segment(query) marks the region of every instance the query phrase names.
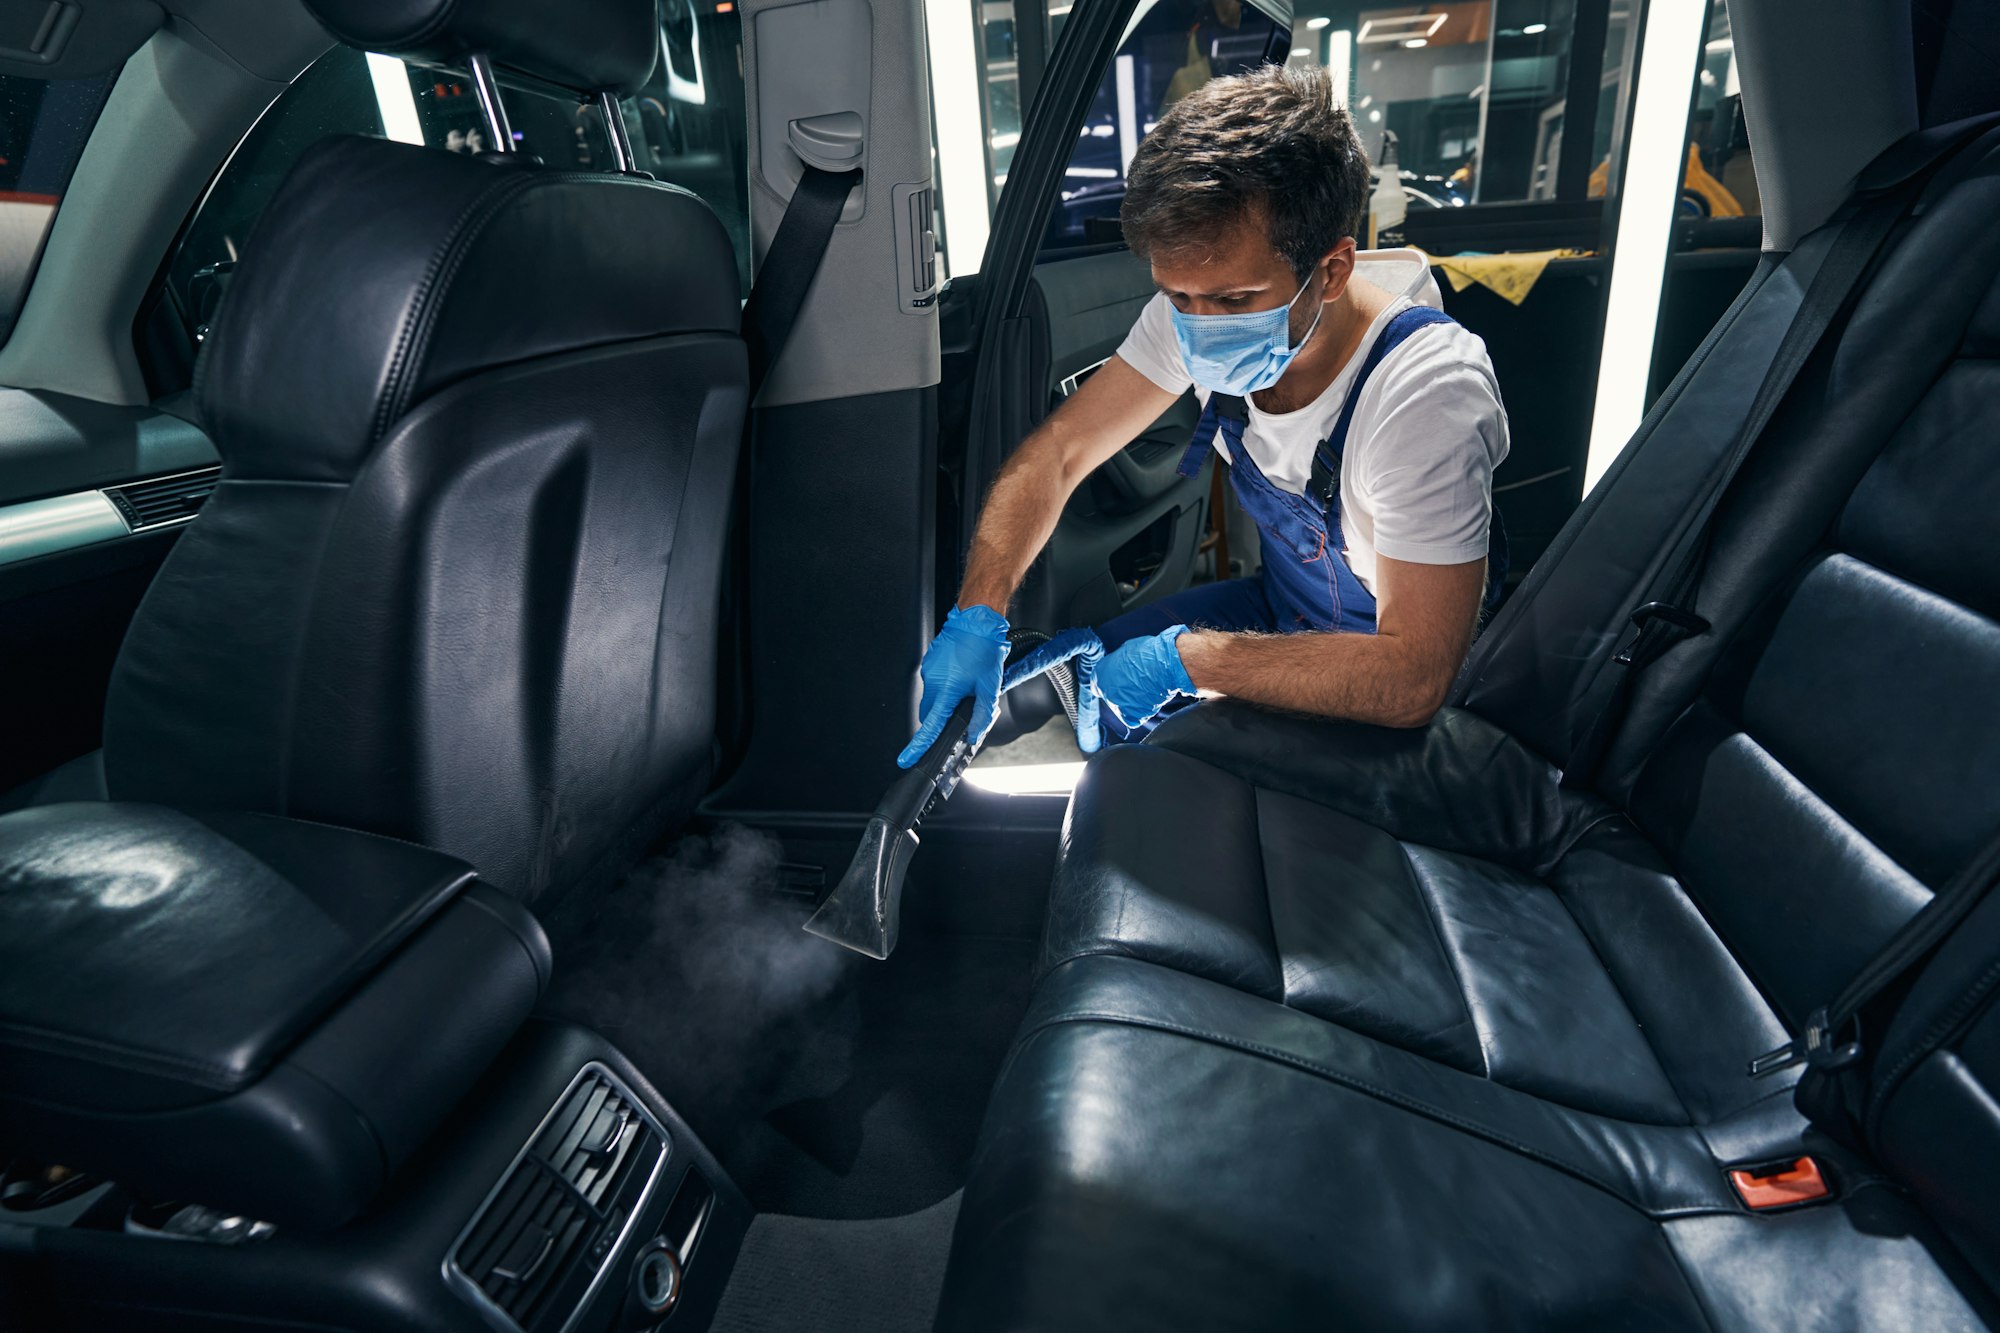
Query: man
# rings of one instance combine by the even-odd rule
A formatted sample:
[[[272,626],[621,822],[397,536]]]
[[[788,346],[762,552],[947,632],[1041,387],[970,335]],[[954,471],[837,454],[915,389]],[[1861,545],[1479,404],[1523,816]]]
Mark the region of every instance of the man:
[[[992,488],[979,522],[959,599],[923,660],[923,725],[898,762],[916,763],[962,699],[975,698],[974,738],[992,725],[1007,646],[1006,606],[1079,482],[1148,426],[1190,385],[1204,398],[1203,415],[1182,470],[1191,476],[1211,446],[1229,466],[1235,494],[1260,530],[1263,564],[1258,577],[1195,586],[1100,626],[1107,653],[1095,676],[1107,733],[1131,740],[1184,695],[1220,694],[1283,709],[1394,726],[1422,726],[1439,708],[1472,640],[1488,582],[1492,471],[1508,452],[1506,418],[1482,341],[1442,315],[1438,290],[1421,255],[1402,250],[1357,257],[1355,242],[1371,183],[1368,161],[1324,71],[1271,68],[1213,81],[1175,105],[1137,151],[1120,217],[1131,250],[1149,261],[1159,290],[1115,356],[1016,450]]]

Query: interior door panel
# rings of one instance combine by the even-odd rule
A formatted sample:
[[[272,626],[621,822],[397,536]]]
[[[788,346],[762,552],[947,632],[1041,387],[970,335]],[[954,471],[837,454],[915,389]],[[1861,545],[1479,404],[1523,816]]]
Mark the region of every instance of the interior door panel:
[[[219,459],[209,439],[190,422],[150,408],[112,406],[57,394],[0,388],[0,700],[0,794],[98,745],[108,675],[133,613],[182,528],[191,521],[219,471]]]
[[[1024,582],[1013,606],[1015,624],[1050,631],[1102,623],[1125,611],[1185,588],[1192,582],[1207,528],[1212,459],[1194,479],[1177,474],[1199,413],[1195,399],[1189,392],[1074,491],[1044,551]],[[992,360],[999,402],[1016,404],[1012,435],[1018,442],[1115,353],[1154,289],[1146,263],[1122,248],[1058,259],[1036,266],[1018,319],[1004,326],[1008,354]],[[1000,738],[1037,725],[1055,708],[1053,692],[1025,690],[1006,696]]]
[[[1018,604],[1021,623],[1051,629],[1095,623],[1189,585],[1206,523],[1208,477],[1182,478],[1177,471],[1199,414],[1192,393],[1184,394],[1148,429],[1094,474],[1073,496]],[[1038,422],[1114,354],[1155,289],[1147,263],[1122,248],[1055,260],[1036,266],[1024,307],[1025,318],[1043,327],[1029,343],[1047,347],[1045,366],[1025,358],[1021,394],[1042,396]]]

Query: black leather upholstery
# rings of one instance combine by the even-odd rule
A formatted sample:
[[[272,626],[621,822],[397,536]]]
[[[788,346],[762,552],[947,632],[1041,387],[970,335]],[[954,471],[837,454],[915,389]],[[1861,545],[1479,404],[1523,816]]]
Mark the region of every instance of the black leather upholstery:
[[[694,195],[637,178],[573,175],[366,139],[334,139],[305,154],[257,227],[198,370],[199,404],[226,465],[216,492],[159,573],[128,634],[109,689],[104,764],[111,797],[284,814],[405,837],[467,859],[492,883],[526,899],[617,869],[620,857],[693,808],[710,765],[719,562],[747,389],[733,261],[724,229]]]
[[[1717,625],[1644,676],[1595,793],[1561,785],[1578,699],[1675,517],[1659,501],[1692,494],[1753,389],[1825,237],[1775,267],[1522,593],[1471,666],[1458,704],[1416,733],[1288,718],[1225,701],[1170,719],[1147,745],[1094,758],[1073,800],[1052,898],[1039,995],[996,1094],[956,1235],[941,1328],[1617,1327],[1798,1329],[1972,1327],[2000,1316],[2000,1016],[2000,902],[1988,902],[1933,959],[1887,1026],[1872,1031],[1867,1156],[1811,1131],[1791,1100],[1792,1073],[1752,1081],[1746,1061],[1783,1042],[1999,829],[2000,562],[1992,516],[2000,495],[1988,424],[2000,399],[2000,136],[1991,136],[1941,176],[1825,356],[1805,374],[1723,509],[1699,609]],[[1836,1200],[1783,1213],[1748,1212],[1724,1170],[1810,1152],[1833,1174]]]
[[[0,817],[0,1134],[9,1151],[107,1174],[155,1198],[190,1198],[278,1222],[323,1228],[351,1217],[455,1104],[526,1018],[548,978],[548,943],[533,919],[514,902],[477,884],[463,862],[397,841],[255,815],[192,816],[152,805],[81,803],[32,808]]]
[[[486,54],[498,65],[521,71],[568,89],[636,93],[650,75],[661,43],[656,0],[499,0],[308,0],[308,7],[339,40],[359,48],[461,66],[468,55]]]

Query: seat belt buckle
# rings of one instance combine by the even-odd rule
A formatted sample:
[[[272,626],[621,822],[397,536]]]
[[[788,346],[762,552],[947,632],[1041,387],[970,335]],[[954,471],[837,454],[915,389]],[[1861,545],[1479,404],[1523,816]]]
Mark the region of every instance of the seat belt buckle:
[[[1629,623],[1639,631],[1614,659],[1621,664],[1630,666],[1640,645],[1665,640],[1660,646],[1708,632],[1713,627],[1707,619],[1674,604],[1662,601],[1650,601],[1639,606],[1630,614]]]
[[[1731,1169],[1726,1173],[1745,1207],[1753,1211],[1767,1211],[1795,1207],[1831,1197],[1832,1191],[1824,1173],[1814,1158],[1803,1156],[1788,1161]]]
[[[1750,1062],[1748,1072],[1751,1077],[1761,1077],[1804,1063],[1823,1072],[1832,1072],[1854,1065],[1863,1054],[1857,1025],[1853,1040],[1840,1042],[1824,1006],[1809,1014],[1803,1034],[1793,1041],[1758,1056]]]

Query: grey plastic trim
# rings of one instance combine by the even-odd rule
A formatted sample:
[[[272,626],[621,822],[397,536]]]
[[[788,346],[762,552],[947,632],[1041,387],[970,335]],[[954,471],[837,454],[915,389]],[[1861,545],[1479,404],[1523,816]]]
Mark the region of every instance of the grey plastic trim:
[[[787,129],[787,140],[792,149],[808,164],[832,172],[850,170],[862,161],[865,141],[864,122],[858,113],[843,111],[790,120]]]
[[[760,393],[760,408],[868,396],[935,385],[939,380],[940,354],[933,257],[927,219],[912,218],[910,199],[933,185],[928,55],[922,0],[741,0],[743,55],[747,92],[753,257],[759,268],[808,159],[833,170],[859,165],[864,175],[859,188],[850,192],[792,336]]]
[[[90,491],[0,507],[0,566],[122,538],[132,532],[111,501],[100,491]]]
[[[673,1154],[673,1139],[624,1080],[601,1062],[592,1061],[584,1065],[552,1103],[542,1119],[529,1134],[459,1234],[448,1247],[440,1269],[445,1284],[474,1307],[499,1333],[524,1333],[520,1326],[456,1265],[454,1258],[556,1113],[587,1078],[599,1075],[610,1083],[660,1139],[662,1151],[618,1235],[585,1292],[562,1325],[559,1333],[572,1333],[582,1315],[590,1308],[625,1249]]]
[[[175,20],[152,36],[121,70],[63,198],[18,322],[0,353],[0,385],[57,391],[105,403],[142,406],[151,400],[134,352],[133,319],[182,223],[220,164],[286,83],[257,77],[215,45],[245,36],[233,28],[244,24],[264,41],[256,50],[259,69],[298,71],[332,43],[297,0],[268,0],[260,5],[212,4],[202,6],[215,37]]]

